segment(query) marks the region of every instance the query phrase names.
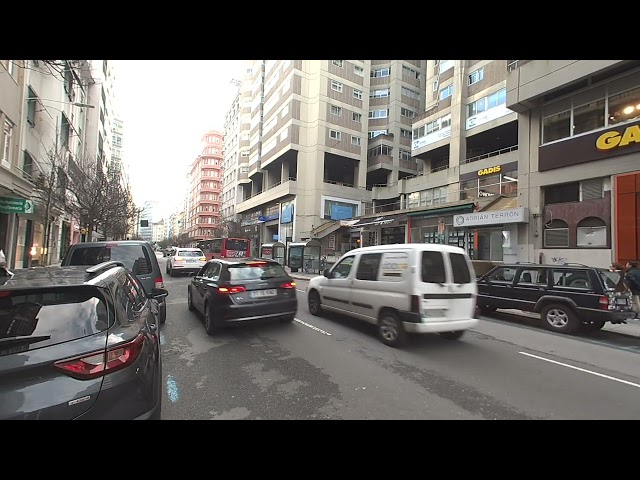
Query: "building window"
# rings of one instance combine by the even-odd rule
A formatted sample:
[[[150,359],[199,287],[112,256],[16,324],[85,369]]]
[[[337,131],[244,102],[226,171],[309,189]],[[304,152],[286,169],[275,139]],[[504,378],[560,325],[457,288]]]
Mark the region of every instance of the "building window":
[[[370,158],[382,155],[392,156],[393,147],[386,145],[382,144],[372,148],[368,149],[367,154],[367,158]]]
[[[363,92],[360,90],[354,89],[353,92],[353,97],[357,99],[362,100],[363,96]]]
[[[356,136],[351,135],[351,144],[359,146],[361,146],[361,138]]]
[[[370,77],[378,78],[379,77],[386,77],[390,75],[390,68],[383,68],[379,69],[371,70],[370,75]]]
[[[356,122],[361,123],[362,121],[362,114],[356,112],[352,112],[352,120]]]
[[[400,135],[401,137],[411,139],[412,137],[412,131],[400,128]]]
[[[360,66],[356,65],[354,65],[354,73],[359,76],[364,76],[364,68]]]
[[[342,68],[343,66],[343,60],[332,60],[332,64],[335,66]]]
[[[409,67],[403,65],[402,68],[402,75],[408,77],[412,79],[420,79],[420,72],[413,69]]]
[[[341,139],[341,132],[339,131],[334,130],[330,130],[329,134],[330,138],[340,141]]]
[[[373,110],[369,112],[369,117],[367,117],[371,119],[382,118],[387,118],[389,113],[389,109],[384,109],[380,110]]]
[[[400,112],[402,116],[410,118],[414,118],[416,116],[416,112],[413,111],[409,109],[402,107]]]
[[[332,115],[341,116],[342,112],[342,108],[338,106],[332,105],[331,106],[330,110]]]
[[[370,93],[369,97],[372,98],[379,98],[388,97],[390,94],[390,88],[387,88],[383,89],[379,89],[371,90]]]
[[[399,156],[400,160],[417,162],[416,161],[416,159],[411,156],[411,152],[403,149],[400,149],[399,152]]]
[[[343,84],[335,80],[331,80],[331,89],[340,93],[344,92],[343,91]]]
[[[433,92],[437,92],[439,87],[439,82],[437,78],[434,81],[432,88],[432,90]]]
[[[324,210],[323,215],[324,219],[332,219],[336,220],[341,219],[353,218],[358,215],[359,205],[355,203],[350,203],[341,201],[325,199],[324,202]]]
[[[569,247],[569,233],[568,224],[562,220],[557,219],[551,221],[545,226],[544,235],[544,248],[565,248]]]
[[[502,89],[485,97],[479,99],[472,103],[467,105],[468,111],[468,117],[471,117],[485,111],[498,106],[506,103],[506,89]]]
[[[402,87],[401,90],[401,94],[408,97],[417,100],[421,99],[420,98],[420,93],[406,87]]]
[[[472,85],[479,82],[479,81],[483,80],[483,74],[484,70],[485,69],[481,68],[477,70],[468,75],[468,85]]]
[[[573,182],[564,184],[547,186],[544,190],[544,204],[547,205],[563,203],[576,202],[580,201],[580,182]]]
[[[577,246],[590,248],[607,246],[607,228],[605,222],[601,219],[597,217],[587,217],[579,222],[577,226]]]
[[[5,120],[3,129],[4,137],[3,153],[2,162],[8,165],[11,163],[12,145],[14,125],[7,120]]]
[[[62,114],[60,132],[60,141],[62,145],[68,147],[69,143],[70,133],[70,123],[67,118],[66,115]],[[98,149],[100,153],[102,150],[102,136],[99,136],[99,142]],[[101,157],[101,152],[100,155]]]
[[[446,87],[443,88],[440,92],[440,97],[439,95],[440,100],[443,100],[453,95],[453,84],[451,84]]]
[[[385,130],[377,130],[375,131],[369,131],[368,133],[368,137],[369,139],[374,138],[380,135],[387,135],[389,131]]]

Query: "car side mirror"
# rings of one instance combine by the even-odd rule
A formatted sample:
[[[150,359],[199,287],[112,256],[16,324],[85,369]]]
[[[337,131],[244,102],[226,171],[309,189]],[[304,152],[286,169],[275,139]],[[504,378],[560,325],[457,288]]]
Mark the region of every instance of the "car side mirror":
[[[330,269],[325,269],[323,273],[323,274],[326,278],[330,278]]]
[[[147,296],[150,298],[158,300],[165,298],[169,295],[169,291],[163,288],[152,288],[151,293]]]

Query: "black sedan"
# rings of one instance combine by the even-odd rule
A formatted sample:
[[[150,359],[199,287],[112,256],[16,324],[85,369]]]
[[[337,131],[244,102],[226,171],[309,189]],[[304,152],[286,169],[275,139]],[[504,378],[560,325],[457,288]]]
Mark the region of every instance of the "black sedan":
[[[297,310],[296,284],[279,263],[266,259],[216,259],[208,261],[188,285],[188,308],[192,311],[199,311],[204,317],[205,329],[209,335],[214,335],[220,328],[227,324],[258,320],[271,319],[289,322],[294,320]]]

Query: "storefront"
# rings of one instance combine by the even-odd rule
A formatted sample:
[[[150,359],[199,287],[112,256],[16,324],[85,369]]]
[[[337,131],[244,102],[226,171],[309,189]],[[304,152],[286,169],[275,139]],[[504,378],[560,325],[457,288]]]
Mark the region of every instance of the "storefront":
[[[241,218],[241,227],[243,234],[250,242],[250,256],[258,258],[261,241],[260,240],[260,222],[259,218],[261,215],[260,209],[252,212],[244,213]]]
[[[395,244],[406,243],[410,240],[407,237],[407,231],[408,220],[405,214],[396,214],[394,215],[380,215],[376,217],[370,217],[362,218],[352,225],[352,228],[361,230],[358,234],[356,230],[349,234],[348,238],[343,238],[343,242],[349,241],[350,247]]]
[[[268,243],[279,240],[279,228],[280,204],[279,203],[265,207],[264,214],[259,216],[258,219],[261,222],[263,230],[260,236],[263,242]]]
[[[463,247],[468,239],[465,242],[465,233],[464,229],[457,226],[454,221],[454,214],[471,213],[475,207],[475,202],[463,202],[456,205],[451,205],[440,207],[435,207],[425,210],[415,212],[411,212],[407,214],[410,220],[410,243],[423,243],[446,244],[456,246]]]
[[[524,224],[528,223],[529,214],[527,209],[523,207],[508,208],[517,203],[517,198],[509,197],[502,197],[482,210],[477,212],[455,215],[452,220],[458,230],[462,230],[464,235],[468,240],[464,246],[471,258],[475,260],[485,260],[499,262],[518,262],[518,224]]]
[[[460,175],[460,185],[461,199],[487,199],[498,196],[517,196],[518,182],[517,183],[518,171],[518,161],[481,169],[476,171]]]

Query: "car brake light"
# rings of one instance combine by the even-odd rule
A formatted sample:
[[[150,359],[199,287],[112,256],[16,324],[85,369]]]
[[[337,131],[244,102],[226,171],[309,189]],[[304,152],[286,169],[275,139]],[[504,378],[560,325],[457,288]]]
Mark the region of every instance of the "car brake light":
[[[130,365],[137,359],[144,343],[144,335],[140,334],[130,342],[116,345],[110,348],[106,351],[97,352],[67,360],[59,361],[54,363],[54,368],[74,378],[81,380],[86,380],[96,378],[117,371]]]
[[[599,308],[603,310],[608,310],[609,308],[609,298],[606,296],[600,296],[599,299]]]
[[[258,261],[253,261],[251,262],[246,262],[246,265],[251,266],[260,266],[268,264],[266,263],[268,262]]]
[[[183,258],[178,256],[175,256],[174,259],[174,261],[183,261]]]
[[[296,286],[296,282],[293,281],[291,282],[284,283],[280,285],[280,288],[291,289],[295,288]]]
[[[4,292],[0,292],[0,298],[5,298],[11,296],[11,292],[9,291],[2,291]]]
[[[243,286],[234,286],[232,287],[218,287],[218,293],[223,294],[232,294],[236,293],[245,292],[246,288]]]
[[[164,287],[163,278],[161,277],[159,277],[155,279],[155,288],[158,288],[163,289]]]
[[[411,312],[414,313],[420,313],[420,296],[418,295],[411,295]]]
[[[206,257],[202,256],[204,257],[200,257],[199,260],[201,261],[205,261],[207,260]]]

